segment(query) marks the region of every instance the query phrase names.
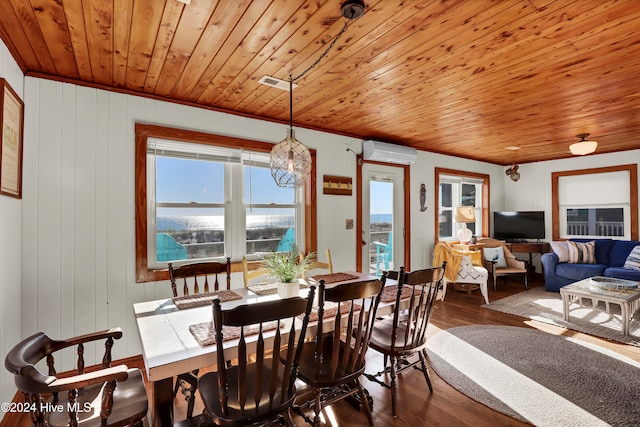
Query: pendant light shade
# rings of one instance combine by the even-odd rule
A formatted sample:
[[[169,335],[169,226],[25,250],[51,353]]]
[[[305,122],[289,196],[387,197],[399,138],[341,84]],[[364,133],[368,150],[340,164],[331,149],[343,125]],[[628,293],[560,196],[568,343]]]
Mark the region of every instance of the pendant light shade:
[[[290,115],[286,138],[281,141],[273,147],[270,153],[270,167],[272,176],[279,187],[299,187],[303,186],[311,170],[311,155],[309,150],[303,143],[296,139],[292,123],[293,117],[293,79],[290,75],[289,86]]]
[[[578,142],[570,145],[569,150],[574,155],[584,155],[594,153],[598,145],[596,141],[585,140],[591,134],[585,133],[587,134],[579,134],[575,136],[582,139]]]
[[[307,147],[296,139],[294,129],[290,127],[287,131],[286,138],[274,146],[271,151],[270,159],[271,173],[277,185],[281,187],[299,187],[303,185],[310,173],[311,167],[311,156]]]

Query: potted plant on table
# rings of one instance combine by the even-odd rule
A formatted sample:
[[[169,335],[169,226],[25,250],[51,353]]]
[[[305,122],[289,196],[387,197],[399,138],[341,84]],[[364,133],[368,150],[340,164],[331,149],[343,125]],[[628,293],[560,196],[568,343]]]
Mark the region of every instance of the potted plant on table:
[[[294,245],[290,251],[284,252],[276,252],[264,258],[262,262],[262,267],[266,268],[269,272],[270,276],[276,278],[278,285],[278,293],[281,297],[286,298],[299,295],[299,284],[298,280],[303,273],[312,269],[312,263],[315,258],[315,252],[310,252],[305,256],[301,257],[296,245]]]

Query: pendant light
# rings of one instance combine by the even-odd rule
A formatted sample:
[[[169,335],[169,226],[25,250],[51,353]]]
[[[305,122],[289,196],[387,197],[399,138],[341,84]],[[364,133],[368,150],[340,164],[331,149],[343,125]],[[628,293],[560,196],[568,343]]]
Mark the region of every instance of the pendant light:
[[[597,141],[586,140],[590,134],[588,132],[583,134],[579,134],[575,136],[581,140],[576,143],[570,145],[569,150],[574,155],[584,155],[594,153],[598,145]]]
[[[293,126],[293,83],[301,78],[317,65],[329,52],[348,27],[352,20],[360,17],[364,13],[365,7],[363,0],[346,0],[341,6],[341,15],[349,20],[317,60],[295,78],[290,74],[289,79],[289,105],[290,109],[289,124],[286,137],[272,148],[270,155],[270,163],[271,173],[277,185],[281,187],[302,187],[311,173],[311,155],[309,149],[295,137]]]
[[[272,148],[270,158],[271,173],[277,185],[281,187],[298,187],[303,185],[310,173],[311,167],[311,155],[309,149],[295,137],[295,132],[293,128],[293,79],[290,75],[289,84],[289,101],[290,105],[289,126],[286,137]]]

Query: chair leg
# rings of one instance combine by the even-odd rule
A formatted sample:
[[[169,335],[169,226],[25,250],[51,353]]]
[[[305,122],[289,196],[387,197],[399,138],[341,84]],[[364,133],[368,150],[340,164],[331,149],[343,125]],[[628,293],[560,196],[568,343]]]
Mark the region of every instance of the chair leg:
[[[357,380],[356,378],[355,382],[358,389],[359,397],[360,395],[361,404],[364,409],[366,413],[369,424],[372,427],[374,426],[373,420],[371,412],[371,407],[370,409],[368,398],[358,378]]]
[[[424,350],[422,350],[418,352],[421,364],[422,371],[428,386],[430,393],[433,393],[433,389],[428,369],[426,362],[426,350],[422,349]]]
[[[314,427],[320,427],[321,424],[320,413],[322,409],[321,402],[321,389],[315,389],[314,387],[314,397],[315,401],[314,408],[314,416],[313,423]]]
[[[497,277],[494,273],[493,275],[493,290],[496,291],[497,289]]]
[[[397,398],[397,380],[396,365],[398,358],[391,356],[390,375],[390,388],[392,407],[392,417],[397,418],[396,408]]]
[[[524,275],[524,285],[526,290],[528,290],[528,273],[525,272]]]

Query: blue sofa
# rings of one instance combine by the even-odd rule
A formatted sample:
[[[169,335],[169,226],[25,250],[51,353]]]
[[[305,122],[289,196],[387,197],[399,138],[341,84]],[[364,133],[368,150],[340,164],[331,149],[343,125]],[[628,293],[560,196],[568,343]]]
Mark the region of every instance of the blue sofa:
[[[622,268],[629,254],[635,246],[640,245],[639,241],[604,239],[569,239],[578,242],[587,242],[595,240],[595,252],[596,264],[573,264],[559,261],[558,256],[552,252],[543,254],[541,258],[543,269],[546,291],[559,292],[560,288],[576,281],[595,276],[603,276],[631,280],[640,281],[640,271]]]

